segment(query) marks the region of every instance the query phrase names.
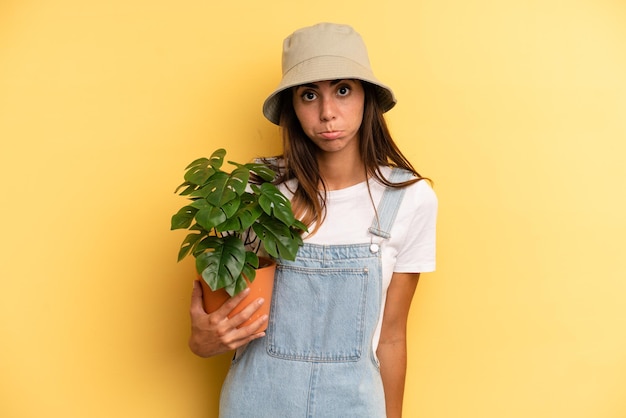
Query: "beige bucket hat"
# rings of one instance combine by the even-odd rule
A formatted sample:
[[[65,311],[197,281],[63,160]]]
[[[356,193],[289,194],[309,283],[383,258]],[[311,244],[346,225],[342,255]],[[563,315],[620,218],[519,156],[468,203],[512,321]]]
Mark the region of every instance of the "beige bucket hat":
[[[377,79],[374,75],[370,64],[366,47],[360,35],[351,26],[331,23],[321,23],[297,30],[284,40],[282,58],[282,80],[278,86],[263,103],[263,113],[268,120],[278,125],[280,116],[280,93],[288,88],[304,84],[318,81],[344,79],[356,79],[368,82],[375,86],[377,94],[377,99],[384,112],[388,111],[397,103],[392,90]]]

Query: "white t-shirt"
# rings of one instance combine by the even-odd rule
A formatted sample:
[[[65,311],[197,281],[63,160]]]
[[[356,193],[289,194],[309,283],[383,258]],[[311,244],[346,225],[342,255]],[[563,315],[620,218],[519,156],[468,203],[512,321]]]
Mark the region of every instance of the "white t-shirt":
[[[378,345],[387,290],[394,272],[413,273],[431,272],[435,270],[435,238],[438,201],[434,192],[427,181],[423,180],[408,186],[390,233],[391,237],[385,241],[380,237],[370,234],[368,230],[375,216],[375,212],[365,182],[343,189],[327,192],[327,211],[325,220],[317,232],[311,236],[304,236],[304,241],[313,244],[329,245],[375,243],[381,247],[382,255],[383,294],[381,312],[373,343],[374,354]],[[374,205],[378,205],[386,187],[374,179],[370,179],[369,183]],[[295,180],[278,187],[290,200],[293,195]],[[381,171],[386,178],[390,176],[391,168],[385,167]]]

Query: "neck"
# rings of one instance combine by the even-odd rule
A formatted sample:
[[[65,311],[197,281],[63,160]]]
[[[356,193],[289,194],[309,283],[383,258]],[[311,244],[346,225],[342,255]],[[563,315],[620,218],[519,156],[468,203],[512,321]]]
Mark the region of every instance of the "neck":
[[[338,157],[334,158],[328,155],[318,156],[318,164],[320,172],[326,186],[327,190],[339,190],[366,181],[367,177],[363,162],[360,158],[346,159]]]

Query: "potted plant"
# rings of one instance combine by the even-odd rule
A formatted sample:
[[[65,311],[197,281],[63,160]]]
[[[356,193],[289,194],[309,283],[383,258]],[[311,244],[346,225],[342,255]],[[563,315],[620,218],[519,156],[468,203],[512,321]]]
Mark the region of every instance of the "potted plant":
[[[203,285],[205,309],[209,312],[215,311],[229,297],[237,294],[250,285],[252,292],[233,313],[240,311],[259,294],[254,292],[255,282],[259,272],[266,271],[269,283],[255,285],[270,292],[263,307],[269,311],[275,264],[271,258],[259,257],[257,253],[262,246],[270,257],[294,260],[298,249],[302,242],[301,234],[307,227],[295,218],[289,201],[272,182],[277,174],[266,165],[259,163],[241,164],[229,161],[235,168],[229,173],[222,169],[226,150],[218,149],[208,158],[197,159],[187,166],[183,182],[174,193],[187,197],[190,202],[171,217],[171,230],[186,229],[191,232],[183,239],[178,256],[178,262],[190,255],[195,256],[196,269]],[[258,312],[247,324],[264,312]],[[251,176],[256,181],[251,183]]]

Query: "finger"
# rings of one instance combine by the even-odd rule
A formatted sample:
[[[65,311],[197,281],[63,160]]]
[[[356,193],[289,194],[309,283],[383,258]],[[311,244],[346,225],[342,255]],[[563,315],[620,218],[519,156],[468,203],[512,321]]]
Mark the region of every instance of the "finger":
[[[240,347],[256,339],[264,337],[266,333],[258,330],[268,322],[268,315],[262,315],[251,323],[250,324],[240,328],[232,328],[228,335],[228,339],[227,346],[232,350]]]
[[[260,332],[258,333],[252,334],[245,338],[246,339],[240,340],[238,341],[238,345],[239,347],[244,345],[252,341],[263,337],[266,335],[265,332]]]
[[[261,327],[267,324],[268,319],[268,315],[262,315],[247,326],[240,328],[243,331],[248,334],[252,334],[253,339],[260,338],[264,336],[266,332],[257,332]]]
[[[216,312],[224,316],[229,315],[233,310],[236,307],[247,297],[250,292],[250,288],[245,288],[245,289],[233,297],[229,298]]]
[[[267,334],[263,331],[257,332],[268,320],[268,315],[264,315],[259,318],[250,324],[233,332],[237,334],[237,337],[234,338],[233,343],[238,347],[242,346],[252,341],[265,336]]]
[[[255,313],[266,301],[262,298],[257,298],[252,302],[247,305],[242,311],[230,318],[230,323],[234,328],[238,328],[242,324],[252,317]],[[259,328],[254,328],[253,331]]]
[[[191,304],[190,311],[193,313],[202,313],[206,314],[203,307],[202,298],[203,294],[201,285],[198,280],[194,280],[192,292],[191,297]]]

